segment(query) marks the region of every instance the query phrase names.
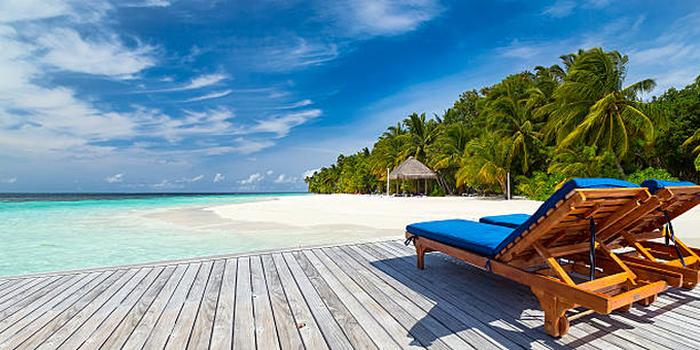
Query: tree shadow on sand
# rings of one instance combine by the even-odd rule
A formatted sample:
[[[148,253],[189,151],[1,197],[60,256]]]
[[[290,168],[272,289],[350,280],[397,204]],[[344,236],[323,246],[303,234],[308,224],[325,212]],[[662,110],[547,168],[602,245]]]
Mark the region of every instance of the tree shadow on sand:
[[[649,307],[635,305],[631,311],[625,313],[617,312],[611,315],[589,315],[572,322],[571,330],[566,336],[556,339],[546,334],[543,329],[544,317],[537,300],[528,288],[496,275],[484,271],[438,253],[426,254],[426,270],[419,270],[415,267],[416,257],[404,248],[392,243],[380,245],[366,245],[362,248],[375,258],[371,263],[375,268],[429,300],[434,304],[424,317],[417,321],[408,333],[421,345],[428,347],[436,343],[443,343],[446,338],[458,336],[478,348],[484,348],[495,343],[510,348],[517,346],[531,348],[536,343],[557,349],[574,348],[585,346],[605,347],[611,344],[622,346],[631,342],[645,342],[648,338],[660,342],[659,337],[668,337],[668,329],[656,328],[654,318],[696,300],[695,296],[671,291],[662,302],[658,302]],[[444,327],[435,327],[438,322]]]

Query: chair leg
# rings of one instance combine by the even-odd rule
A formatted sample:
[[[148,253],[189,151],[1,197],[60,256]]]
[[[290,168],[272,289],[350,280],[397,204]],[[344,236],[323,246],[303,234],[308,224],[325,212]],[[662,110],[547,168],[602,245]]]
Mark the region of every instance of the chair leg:
[[[537,297],[544,312],[545,316],[545,321],[544,328],[546,333],[554,337],[561,337],[567,334],[570,326],[569,321],[565,314],[567,310],[571,309],[572,305],[567,304],[563,302],[558,298],[542,290],[532,289],[533,294]]]
[[[652,304],[656,301],[657,297],[657,295],[652,295],[654,296],[650,296],[639,301],[639,305],[640,304],[644,306],[648,306]]]
[[[414,244],[416,245],[417,259],[417,267],[418,269],[423,270],[424,268],[424,264],[426,249],[423,247],[417,242]]]

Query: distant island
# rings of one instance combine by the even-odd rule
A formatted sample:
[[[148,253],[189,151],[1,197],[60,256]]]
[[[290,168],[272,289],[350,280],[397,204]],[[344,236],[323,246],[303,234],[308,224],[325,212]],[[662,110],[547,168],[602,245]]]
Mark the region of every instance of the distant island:
[[[323,168],[306,178],[311,193],[364,193],[383,192],[386,185],[387,169],[393,169],[411,155],[435,171],[438,176],[437,184],[430,187],[430,195],[457,195],[470,191],[482,193],[504,193],[509,173],[516,193],[534,199],[546,199],[558,184],[570,177],[609,177],[625,179],[638,183],[647,178],[700,181],[700,75],[693,83],[680,90],[672,88],[657,96],[645,98],[657,85],[653,78],[630,83],[625,81],[629,58],[619,52],[593,48],[561,56],[561,63],[549,67],[537,66],[532,70],[508,76],[493,86],[464,92],[451,108],[431,119],[424,114],[413,113],[397,124],[387,128],[372,147],[351,155],[339,155],[335,164]],[[417,181],[402,181],[400,191],[412,192],[422,185]]]

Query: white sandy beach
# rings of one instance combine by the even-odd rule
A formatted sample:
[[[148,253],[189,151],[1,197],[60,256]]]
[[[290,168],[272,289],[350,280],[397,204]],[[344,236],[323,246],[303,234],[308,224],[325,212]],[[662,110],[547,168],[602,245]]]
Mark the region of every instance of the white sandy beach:
[[[481,216],[514,213],[533,213],[542,202],[520,199],[510,200],[458,197],[399,198],[379,196],[337,194],[282,197],[274,197],[269,200],[249,203],[214,206],[197,209],[172,209],[150,216],[169,222],[194,228],[228,228],[237,233],[259,239],[266,234],[271,239],[284,239],[292,246],[297,246],[396,238],[402,238],[406,224],[422,221],[455,218],[478,220]],[[677,234],[690,244],[700,245],[700,233],[693,228],[700,226],[700,209],[696,208],[673,221]]]

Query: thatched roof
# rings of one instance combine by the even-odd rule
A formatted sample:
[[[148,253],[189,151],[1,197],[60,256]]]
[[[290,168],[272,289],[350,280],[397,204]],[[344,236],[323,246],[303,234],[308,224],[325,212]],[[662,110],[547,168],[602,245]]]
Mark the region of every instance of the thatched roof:
[[[412,157],[410,157],[403,162],[390,172],[389,178],[393,180],[398,179],[433,179],[437,177],[436,173],[419,161]]]

